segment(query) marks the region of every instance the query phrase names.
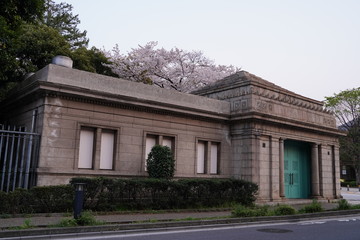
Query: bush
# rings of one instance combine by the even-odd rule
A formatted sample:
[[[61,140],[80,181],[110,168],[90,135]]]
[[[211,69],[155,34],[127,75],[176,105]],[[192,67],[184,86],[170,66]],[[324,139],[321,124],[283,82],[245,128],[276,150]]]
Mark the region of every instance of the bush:
[[[341,187],[347,187],[349,184],[349,187],[358,187],[357,183],[355,182],[357,181],[345,181],[341,182]]]
[[[311,213],[320,212],[324,211],[324,210],[322,206],[318,201],[314,200],[313,201],[310,205],[307,205],[305,206],[298,211],[301,213]]]
[[[352,208],[351,205],[346,201],[348,200],[342,199],[339,201],[338,200],[338,205],[337,210],[348,210]]]
[[[174,160],[173,155],[170,148],[166,146],[156,145],[151,149],[151,151],[148,156],[147,161],[147,170],[150,178],[160,178],[169,179],[173,178],[175,169],[175,164]]]
[[[14,191],[8,193],[0,192],[0,213],[3,214],[39,213],[63,212],[72,211],[73,205],[72,207],[74,190],[72,186],[68,185],[61,185],[59,186],[51,186],[35,187],[28,190],[24,189],[17,189]]]
[[[274,210],[274,214],[277,216],[288,215],[292,215],[296,214],[296,211],[292,206],[288,205],[278,205]]]

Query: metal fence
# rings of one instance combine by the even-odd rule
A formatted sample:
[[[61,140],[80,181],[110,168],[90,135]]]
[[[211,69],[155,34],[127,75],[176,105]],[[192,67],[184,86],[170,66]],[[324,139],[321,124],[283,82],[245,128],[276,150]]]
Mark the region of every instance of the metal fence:
[[[23,188],[27,189],[36,184],[36,169],[38,161],[39,144],[40,136],[39,134],[27,131],[27,128],[21,127],[0,125],[0,186],[0,190],[7,192],[15,190],[17,188]]]

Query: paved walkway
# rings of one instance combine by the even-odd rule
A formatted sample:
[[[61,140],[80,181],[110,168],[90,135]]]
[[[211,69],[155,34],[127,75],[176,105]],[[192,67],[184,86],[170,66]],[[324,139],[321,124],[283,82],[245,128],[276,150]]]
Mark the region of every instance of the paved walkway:
[[[202,218],[215,218],[228,217],[232,214],[230,210],[223,210],[221,211],[215,211],[177,212],[155,213],[133,213],[129,214],[127,213],[117,214],[97,215],[95,216],[97,220],[109,223],[122,223],[143,222],[147,221],[152,222],[170,220],[190,220]],[[22,216],[7,218],[0,218],[0,230],[6,228],[20,226],[24,224],[26,220],[29,220],[31,225],[38,226],[45,226],[58,224],[63,219],[73,217],[62,214],[55,213],[53,214],[37,214],[26,216]],[[342,192],[343,196],[352,204],[360,204],[360,191],[356,188],[352,188],[347,191],[347,189],[343,187]],[[328,210],[333,209],[338,205],[335,203],[322,202],[324,208]],[[294,207],[298,209],[300,208],[305,204],[298,204],[294,201]]]
[[[129,214],[125,213],[121,214],[117,214],[95,215],[95,218],[100,221],[103,221],[107,223],[123,223],[142,222],[149,221],[147,222],[158,221],[188,219],[208,218],[215,217],[225,217],[230,216],[231,212],[230,211],[219,211],[197,212],[177,212],[155,213],[139,213]],[[63,219],[72,218],[72,215],[67,217],[62,214],[51,214],[46,216],[43,214],[35,214],[28,217],[22,217],[6,218],[0,219],[0,228],[6,228],[19,226],[23,225],[26,220],[29,219],[31,225],[37,226],[41,226],[54,225],[59,223]]]

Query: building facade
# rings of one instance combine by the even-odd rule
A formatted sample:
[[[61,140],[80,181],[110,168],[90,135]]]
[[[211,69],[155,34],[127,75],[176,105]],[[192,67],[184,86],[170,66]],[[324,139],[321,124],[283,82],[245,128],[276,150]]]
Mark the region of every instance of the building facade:
[[[147,176],[146,167],[146,156],[155,144],[166,145],[172,149],[176,162],[175,178],[227,178],[232,177],[252,181],[259,185],[258,201],[280,201],[293,198],[305,199],[309,198],[332,199],[339,197],[339,159],[338,138],[341,133],[337,130],[334,117],[324,109],[322,103],[299,95],[282,88],[247,72],[239,72],[195,92],[187,94],[143,84],[77,70],[54,64],[51,64],[24,80],[0,106],[2,123],[10,123],[30,127],[35,116],[35,131],[41,135],[38,163],[36,167],[37,185],[52,185],[68,183],[70,178],[83,176],[132,177]]]

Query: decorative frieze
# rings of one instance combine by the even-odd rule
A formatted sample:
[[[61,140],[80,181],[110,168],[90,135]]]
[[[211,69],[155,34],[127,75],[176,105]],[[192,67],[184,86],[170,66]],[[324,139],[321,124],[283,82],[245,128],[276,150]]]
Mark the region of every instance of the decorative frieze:
[[[283,93],[277,92],[270,89],[265,88],[251,85],[245,86],[239,86],[239,87],[222,91],[210,93],[205,96],[220,100],[226,100],[230,101],[232,99],[252,94],[258,96],[271,100],[273,100],[304,108],[319,112],[327,113],[331,113],[324,108],[319,102],[319,104],[301,99],[289,92],[288,93],[284,91]],[[239,100],[235,100],[232,105],[232,111],[238,111],[243,109],[243,103]],[[256,108],[264,110],[264,106],[266,108],[263,103],[257,103]],[[269,108],[266,109],[269,110]]]
[[[266,113],[273,112],[273,108],[274,108],[272,103],[264,101],[259,100],[255,102],[257,103],[256,104],[255,109],[258,111]]]

